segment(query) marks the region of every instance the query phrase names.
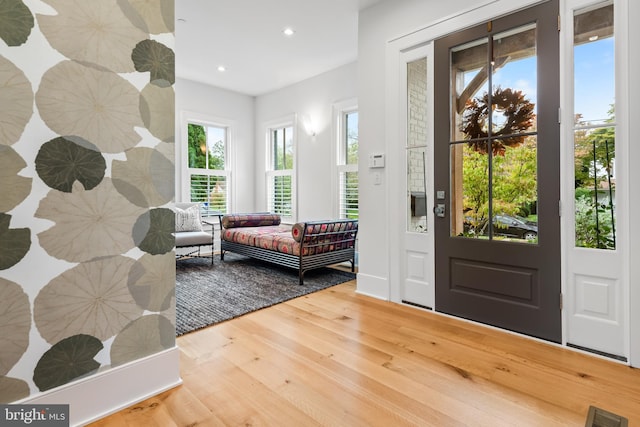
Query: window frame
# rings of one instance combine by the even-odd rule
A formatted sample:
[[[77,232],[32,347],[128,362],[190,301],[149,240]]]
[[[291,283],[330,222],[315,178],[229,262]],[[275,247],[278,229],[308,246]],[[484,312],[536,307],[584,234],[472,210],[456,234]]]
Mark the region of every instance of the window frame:
[[[596,0],[598,1],[583,2],[577,1],[572,8],[572,19],[575,20],[576,16],[610,6],[614,8],[613,19],[613,34],[609,37],[613,38],[613,54],[611,58],[613,65],[613,72],[611,76],[614,86],[612,106],[614,110],[614,117],[584,118],[580,121],[574,121],[569,125],[572,132],[572,154],[575,166],[576,154],[575,148],[576,136],[579,132],[592,133],[609,129],[613,132],[612,150],[613,156],[611,160],[612,170],[608,172],[610,185],[613,179],[613,194],[617,193],[615,171],[615,160],[620,154],[615,142],[618,137],[619,124],[617,115],[620,111],[618,92],[620,83],[618,76],[619,63],[616,52],[620,49],[620,30],[616,27],[620,24],[616,20],[617,3],[612,0]],[[573,215],[573,243],[576,248],[593,251],[615,251],[618,243],[618,233],[616,227],[620,219],[615,201],[616,197],[606,199],[610,210],[608,214],[604,210],[599,216],[597,207],[605,203],[599,203],[597,196],[601,191],[594,185],[593,192],[595,199],[592,201],[596,217],[611,215],[612,242],[603,233],[602,242],[598,228],[594,233],[589,233],[587,237],[598,242],[596,246],[591,246],[587,244],[579,244],[577,233],[578,225],[578,218],[576,188],[572,200],[574,204]],[[576,47],[580,45],[575,43],[575,27],[572,27],[572,35],[573,42],[570,57],[572,62],[571,73],[571,98],[570,103],[573,118],[583,111],[576,111],[576,100],[578,93],[576,86],[576,59],[575,55]],[[596,141],[592,139],[594,152],[596,147]],[[590,40],[581,44],[589,43],[596,40]]]
[[[201,175],[220,176],[225,178],[226,188],[225,192],[226,200],[226,212],[234,212],[234,203],[235,186],[233,178],[234,165],[233,146],[235,122],[225,119],[194,112],[183,112],[181,115],[181,139],[182,143],[177,151],[176,160],[179,164],[180,176],[180,191],[176,193],[180,195],[180,201],[185,202],[191,202],[191,175]],[[188,140],[188,130],[189,124],[193,124],[202,126],[206,129],[210,127],[220,128],[225,130],[224,157],[224,170],[214,169],[189,168]],[[210,217],[213,211],[212,209],[203,208],[202,213],[202,217]]]
[[[283,176],[291,176],[291,208],[290,215],[281,215],[281,223],[295,223],[297,219],[297,142],[298,138],[297,121],[295,114],[265,124],[265,203],[266,209],[270,212],[275,212],[271,199],[272,191],[272,185],[276,177]],[[275,130],[291,128],[292,169],[275,169],[274,164],[274,140],[273,136]]]
[[[333,210],[335,218],[347,218],[343,209],[344,204],[342,199],[345,192],[343,185],[342,174],[350,173],[354,173],[358,174],[359,158],[354,164],[347,164],[348,135],[347,137],[347,115],[354,113],[359,113],[357,99],[354,98],[334,104],[333,109],[333,118],[335,133],[334,154],[333,175]],[[358,205],[358,211],[356,219],[359,219],[359,202]],[[357,190],[359,200],[359,187]]]

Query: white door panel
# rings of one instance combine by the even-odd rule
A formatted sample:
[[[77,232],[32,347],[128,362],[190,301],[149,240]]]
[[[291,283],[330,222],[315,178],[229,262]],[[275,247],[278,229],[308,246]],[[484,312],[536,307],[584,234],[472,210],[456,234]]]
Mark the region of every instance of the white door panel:
[[[623,358],[626,353],[626,336],[624,302],[624,289],[621,275],[622,267],[619,262],[620,254],[608,251],[581,249],[572,249],[570,260],[572,271],[569,279],[566,309],[567,323],[567,329],[566,338],[567,344]]]
[[[433,300],[434,290],[432,278],[433,271],[431,264],[432,253],[424,252],[424,248],[428,247],[429,236],[425,235],[411,235],[407,233],[405,241],[405,254],[406,264],[404,270],[404,279],[402,297],[402,301],[430,308],[433,308]],[[419,252],[410,250],[413,247],[423,250]]]

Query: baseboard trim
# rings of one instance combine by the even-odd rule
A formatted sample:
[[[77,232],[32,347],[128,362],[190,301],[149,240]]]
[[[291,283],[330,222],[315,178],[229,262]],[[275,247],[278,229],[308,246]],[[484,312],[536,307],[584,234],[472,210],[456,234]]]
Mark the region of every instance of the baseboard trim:
[[[365,274],[359,272],[357,275],[357,282],[356,293],[367,296],[387,301],[390,300],[390,291],[388,279]]]
[[[46,392],[12,403],[21,404],[70,404],[70,426],[83,426],[160,393],[180,385],[182,381],[179,375],[179,347],[172,348],[126,364],[106,370]]]

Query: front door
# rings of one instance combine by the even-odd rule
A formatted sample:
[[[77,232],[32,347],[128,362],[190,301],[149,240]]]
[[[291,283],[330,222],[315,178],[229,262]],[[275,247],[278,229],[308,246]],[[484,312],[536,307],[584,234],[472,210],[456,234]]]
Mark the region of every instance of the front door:
[[[560,196],[559,61],[558,0],[551,0],[530,8],[436,40],[434,53],[435,107],[434,181],[436,298],[435,305],[438,311],[556,342],[561,342],[561,281],[559,204]]]

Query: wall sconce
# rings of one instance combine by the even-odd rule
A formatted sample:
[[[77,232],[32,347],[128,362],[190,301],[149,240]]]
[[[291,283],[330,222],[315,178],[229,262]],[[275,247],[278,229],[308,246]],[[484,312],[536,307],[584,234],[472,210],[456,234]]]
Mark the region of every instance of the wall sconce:
[[[305,132],[308,135],[315,138],[316,134],[316,132],[314,124],[309,115],[304,115],[302,119]]]

